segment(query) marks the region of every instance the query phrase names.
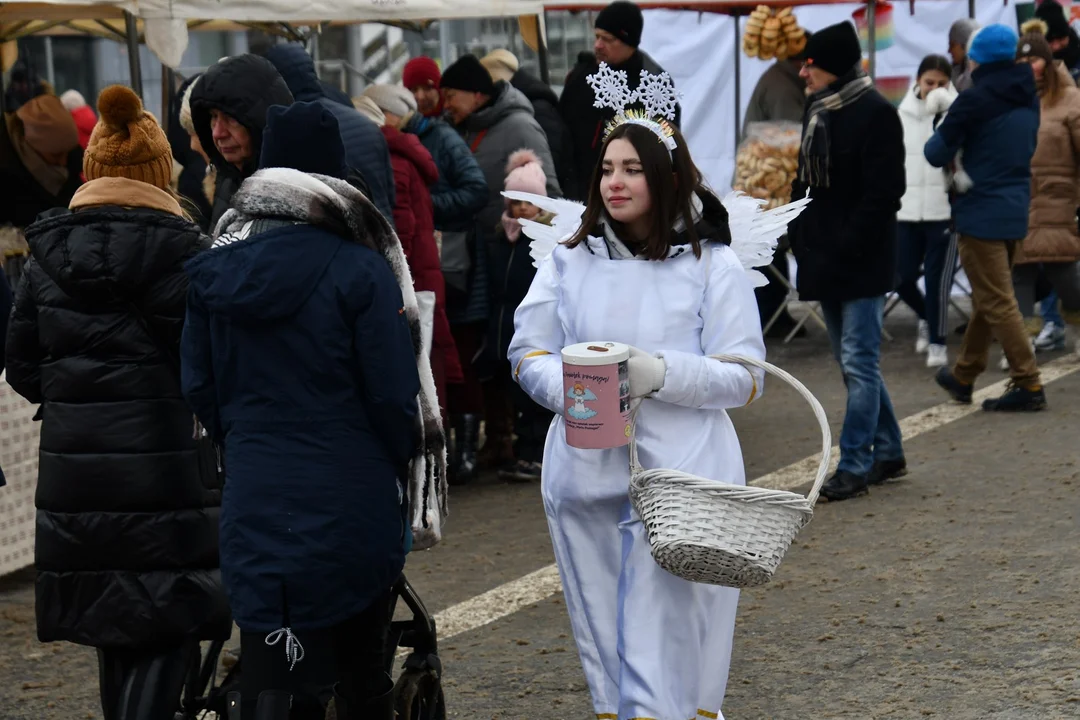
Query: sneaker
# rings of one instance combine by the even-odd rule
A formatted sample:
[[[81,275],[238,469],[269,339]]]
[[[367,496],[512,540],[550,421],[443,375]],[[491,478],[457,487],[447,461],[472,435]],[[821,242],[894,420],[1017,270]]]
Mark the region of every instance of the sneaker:
[[[972,404],[973,385],[962,383],[956,379],[951,370],[947,367],[942,367],[935,376],[935,380],[939,386],[946,390],[955,401],[965,404]]]
[[[948,365],[948,355],[946,345],[930,344],[928,347],[926,364],[928,368],[936,368],[943,367]]]
[[[987,400],[983,402],[983,410],[991,412],[1034,412],[1043,410],[1048,407],[1043,387],[1039,386],[1035,389],[1026,389],[1010,382],[1005,392],[1001,397]]]
[[[838,471],[826,481],[819,493],[832,502],[841,501],[868,493],[867,478],[845,471]]]
[[[915,348],[915,352],[920,354],[927,352],[930,346],[929,331],[928,323],[921,319],[918,323],[918,333]]]
[[[1036,351],[1046,351],[1063,350],[1066,346],[1066,336],[1065,329],[1053,322],[1048,322],[1043,327],[1041,331],[1034,341]]]
[[[519,482],[529,482],[541,480],[541,475],[542,467],[541,463],[519,460],[513,465],[498,472],[498,477],[504,481]]]

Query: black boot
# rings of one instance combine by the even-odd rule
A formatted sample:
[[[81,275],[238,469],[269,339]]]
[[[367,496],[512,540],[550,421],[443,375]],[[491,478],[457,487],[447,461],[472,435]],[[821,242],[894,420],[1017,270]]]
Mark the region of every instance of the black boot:
[[[1041,385],[1035,389],[1027,389],[1011,383],[1007,390],[1001,397],[985,400],[982,406],[983,410],[993,412],[1035,412],[1047,409],[1046,397]]]
[[[867,478],[845,471],[837,471],[823,486],[820,494],[832,502],[845,500],[868,493]]]
[[[451,426],[446,433],[447,449],[447,467],[448,477],[450,484],[456,484],[455,477],[460,470],[461,462],[461,453],[462,445],[461,440],[464,433],[464,420],[462,415],[456,415],[451,417]]]
[[[468,414],[460,417],[455,426],[455,453],[459,459],[456,470],[453,475],[453,485],[465,485],[473,480],[477,471],[477,448],[479,437],[479,416]]]
[[[268,690],[260,693],[256,707],[255,720],[289,720],[292,703],[292,697],[290,693],[278,690]]]
[[[229,692],[226,697],[226,720],[242,720],[241,707],[241,694],[238,692]]]
[[[394,686],[390,678],[386,676],[385,692],[376,697],[370,698],[358,705],[345,697],[342,693],[342,688],[340,684],[334,686],[334,701],[337,720],[395,720],[396,716],[394,704]]]
[[[907,474],[907,467],[905,458],[901,458],[893,460],[878,461],[874,463],[870,472],[867,478],[867,485],[881,485],[891,480],[900,478]]]

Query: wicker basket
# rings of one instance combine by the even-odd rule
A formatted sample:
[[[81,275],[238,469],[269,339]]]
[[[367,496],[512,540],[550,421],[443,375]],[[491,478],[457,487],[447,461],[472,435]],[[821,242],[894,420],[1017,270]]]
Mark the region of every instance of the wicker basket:
[[[731,355],[714,355],[715,360],[763,369],[792,385],[812,407],[822,432],[822,456],[814,483],[808,497],[789,492],[723,483],[672,470],[644,470],[639,463],[635,434],[631,434],[630,453],[631,469],[630,498],[646,528],[654,559],[664,570],[690,581],[741,588],[765,584],[771,579],[798,531],[812,519],[814,507],[829,467],[832,440],[826,415],[818,400],[794,377],[773,365],[747,357]]]

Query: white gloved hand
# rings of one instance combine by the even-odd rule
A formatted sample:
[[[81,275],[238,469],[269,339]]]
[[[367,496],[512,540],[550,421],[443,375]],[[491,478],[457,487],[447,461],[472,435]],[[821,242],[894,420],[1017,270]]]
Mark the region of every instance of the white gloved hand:
[[[941,87],[933,90],[927,94],[926,101],[926,105],[928,112],[932,115],[937,115],[948,111],[953,101],[955,100],[956,94],[951,92],[947,87]]]
[[[666,369],[666,364],[664,360],[634,347],[630,347],[630,357],[628,363],[628,377],[630,389],[630,396],[635,399],[648,396],[662,389],[665,383]]]

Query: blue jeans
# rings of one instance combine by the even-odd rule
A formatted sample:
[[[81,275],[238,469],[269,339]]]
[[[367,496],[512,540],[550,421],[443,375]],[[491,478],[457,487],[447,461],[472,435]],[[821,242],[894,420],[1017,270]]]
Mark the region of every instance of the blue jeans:
[[[1059,298],[1056,290],[1052,290],[1050,294],[1041,301],[1041,315],[1044,323],[1048,323],[1052,322],[1059,328],[1064,328],[1065,324],[1058,307],[1058,302]]]
[[[883,322],[884,296],[842,302],[822,301],[821,306],[835,357],[840,364],[848,396],[845,416],[840,442],[841,455],[838,469],[863,477],[867,476],[874,463],[903,459],[902,436],[891,401],[880,371],[880,350]]]

